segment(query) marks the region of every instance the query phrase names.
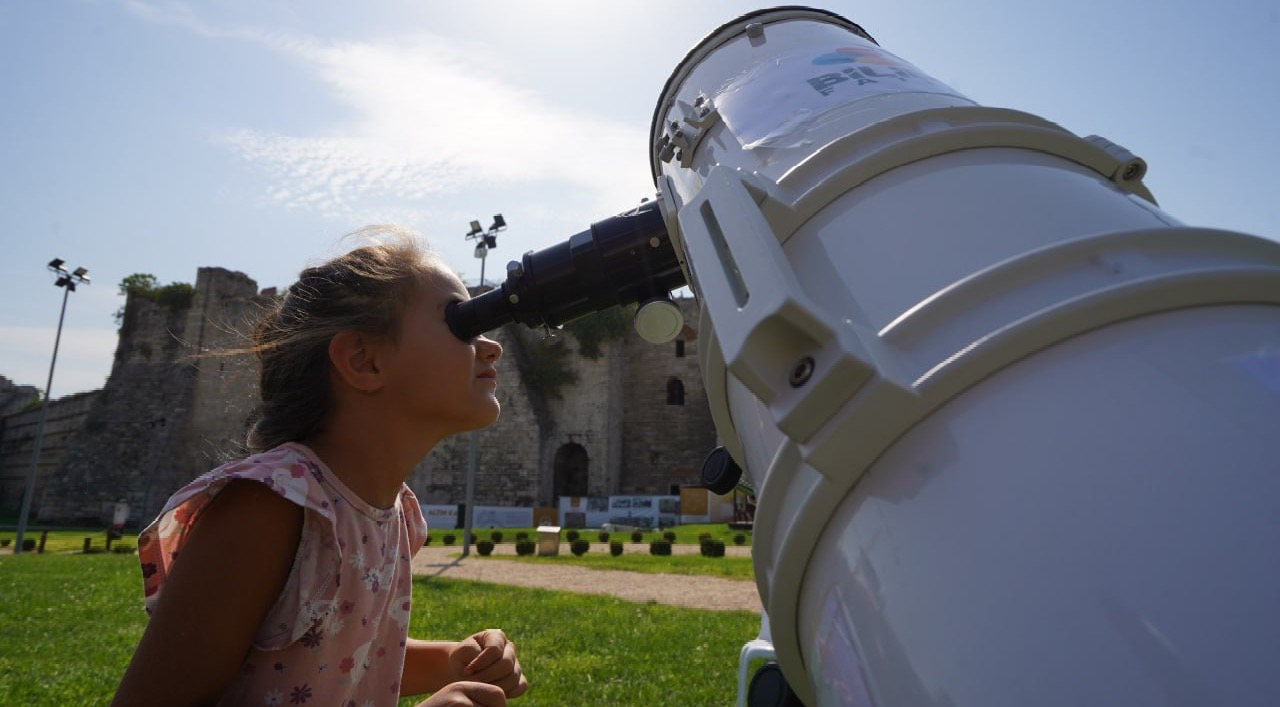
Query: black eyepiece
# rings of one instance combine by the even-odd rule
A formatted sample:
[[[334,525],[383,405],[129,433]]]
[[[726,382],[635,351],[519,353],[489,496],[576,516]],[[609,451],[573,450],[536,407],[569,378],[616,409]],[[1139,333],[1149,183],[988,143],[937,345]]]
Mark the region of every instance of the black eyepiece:
[[[532,327],[554,327],[612,306],[644,301],[667,293],[687,283],[656,200],[651,200],[632,210],[604,220],[558,244],[523,256],[522,260],[508,263],[508,276],[501,286],[467,301],[448,306],[445,319],[454,335],[465,341],[513,321]]]

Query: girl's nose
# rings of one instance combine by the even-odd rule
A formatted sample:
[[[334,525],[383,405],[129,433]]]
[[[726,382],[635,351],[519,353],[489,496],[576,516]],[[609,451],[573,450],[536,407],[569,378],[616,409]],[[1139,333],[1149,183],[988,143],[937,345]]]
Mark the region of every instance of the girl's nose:
[[[482,336],[478,336],[475,341],[477,352],[477,356],[483,359],[496,361],[501,357],[503,350],[502,346],[497,342]]]

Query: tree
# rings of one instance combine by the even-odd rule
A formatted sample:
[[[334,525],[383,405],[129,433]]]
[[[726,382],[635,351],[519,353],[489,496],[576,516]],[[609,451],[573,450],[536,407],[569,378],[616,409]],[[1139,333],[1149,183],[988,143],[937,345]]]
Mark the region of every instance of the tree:
[[[153,294],[159,286],[158,280],[154,275],[142,273],[136,273],[127,276],[122,280],[119,286],[119,294],[126,297],[130,295],[143,295],[145,296]]]
[[[118,293],[126,298],[126,304],[122,304],[114,314],[114,321],[118,328],[122,328],[125,314],[127,299],[130,295],[136,295],[147,296],[153,294],[158,284],[158,280],[154,275],[142,273],[134,273],[123,278],[119,285]]]
[[[155,275],[143,273],[136,273],[124,277],[119,286],[119,294],[127,298],[131,296],[145,298],[151,301],[174,310],[181,310],[190,306],[194,296],[194,287],[187,283],[174,282],[161,287]],[[126,306],[122,305],[114,314],[117,327],[123,327]]]

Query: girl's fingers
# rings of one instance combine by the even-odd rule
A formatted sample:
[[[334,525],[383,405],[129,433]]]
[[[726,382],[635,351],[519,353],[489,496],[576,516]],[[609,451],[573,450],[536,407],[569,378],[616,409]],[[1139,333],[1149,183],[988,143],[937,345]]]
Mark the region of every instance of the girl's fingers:
[[[469,637],[468,642],[474,642],[477,647],[481,649],[479,654],[468,663],[465,669],[465,674],[470,677],[475,676],[492,666],[502,659],[509,644],[504,632],[498,629],[489,629]]]
[[[480,676],[484,673],[499,666],[504,655],[503,648],[495,646],[490,646],[485,648],[466,666],[465,673],[469,678],[484,680]]]
[[[522,673],[522,669],[516,656],[514,644],[508,643],[503,647],[501,657],[488,667],[473,675],[470,679],[487,682],[501,687],[508,697],[514,697],[524,692],[528,688],[528,684]]]

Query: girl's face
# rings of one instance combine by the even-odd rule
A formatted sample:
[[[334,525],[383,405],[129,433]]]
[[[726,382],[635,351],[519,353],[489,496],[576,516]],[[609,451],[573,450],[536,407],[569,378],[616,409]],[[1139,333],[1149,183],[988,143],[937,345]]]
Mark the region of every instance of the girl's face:
[[[497,376],[495,365],[502,353],[502,346],[482,336],[465,343],[453,335],[446,324],[445,309],[451,302],[469,299],[469,294],[461,281],[450,272],[437,270],[404,308],[398,343],[389,346],[387,394],[412,418],[420,420],[434,432],[449,435],[480,428],[493,423],[499,415],[500,406],[496,398]]]

